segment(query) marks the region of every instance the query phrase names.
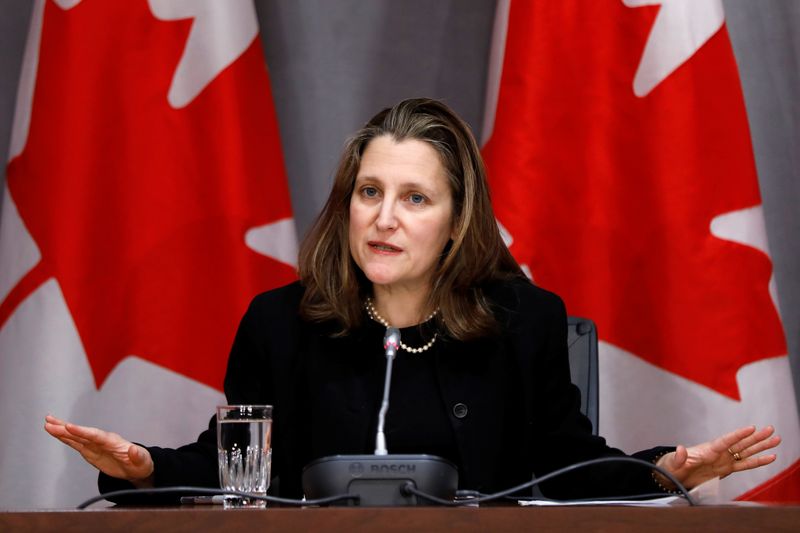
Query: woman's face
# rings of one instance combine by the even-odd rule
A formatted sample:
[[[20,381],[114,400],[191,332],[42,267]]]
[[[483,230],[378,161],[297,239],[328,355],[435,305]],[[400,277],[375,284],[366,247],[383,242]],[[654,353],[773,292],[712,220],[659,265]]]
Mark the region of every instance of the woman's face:
[[[371,282],[387,288],[417,291],[430,291],[433,272],[446,244],[453,234],[453,197],[446,172],[435,149],[425,142],[411,139],[397,142],[387,135],[372,139],[364,150],[350,203],[349,242],[352,257]]]

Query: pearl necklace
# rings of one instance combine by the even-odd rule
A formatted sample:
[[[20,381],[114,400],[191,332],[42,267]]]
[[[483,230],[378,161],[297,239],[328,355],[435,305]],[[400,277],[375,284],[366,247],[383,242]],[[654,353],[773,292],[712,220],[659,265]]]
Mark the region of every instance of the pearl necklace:
[[[391,327],[387,320],[380,316],[375,308],[371,297],[367,297],[365,304],[365,307],[370,318],[371,319],[381,324],[387,328]],[[408,347],[401,339],[400,347],[410,353],[421,353],[426,351],[432,347],[438,337],[438,333],[435,333],[433,337],[429,342],[418,348]],[[438,308],[431,313],[431,314],[427,316],[424,322],[431,320],[438,312]]]

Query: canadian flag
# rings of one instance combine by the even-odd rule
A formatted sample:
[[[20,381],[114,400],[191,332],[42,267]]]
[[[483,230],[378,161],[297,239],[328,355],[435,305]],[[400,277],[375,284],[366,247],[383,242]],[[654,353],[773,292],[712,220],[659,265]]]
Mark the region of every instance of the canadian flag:
[[[600,339],[600,432],[612,444],[630,452],[657,444],[695,444],[744,425],[774,425],[783,441],[771,466],[727,477],[719,486],[724,498],[800,501],[800,430],[784,335],[778,311],[751,143],[740,84],[720,0],[561,0],[557,2],[500,2],[495,26],[494,69],[490,80],[484,148],[497,215],[513,254],[537,283],[562,295],[571,314],[590,317],[597,323]]]
[[[296,236],[269,82],[258,36],[258,27],[252,0],[133,0],[119,3],[100,0],[39,0],[35,5],[18,96],[0,231],[0,416],[6,429],[0,435],[0,508],[70,506],[96,494],[96,474],[78,455],[43,432],[43,416],[49,412],[76,422],[103,427],[143,441],[175,446],[193,440],[224,397],[220,394],[228,351],[238,322],[252,296],[295,278]]]

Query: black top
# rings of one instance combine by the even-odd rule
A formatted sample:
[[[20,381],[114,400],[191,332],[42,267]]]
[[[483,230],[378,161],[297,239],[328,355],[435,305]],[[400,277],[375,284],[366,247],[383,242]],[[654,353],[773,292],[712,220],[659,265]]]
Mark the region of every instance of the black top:
[[[566,336],[566,312],[560,298],[522,279],[483,288],[502,330],[498,335],[463,343],[441,336],[430,351],[420,354],[400,353],[392,387],[394,400],[387,420],[389,452],[436,453],[453,460],[459,468],[459,488],[491,492],[508,488],[576,462],[604,456],[624,455],[591,433],[591,422],[579,412],[580,392],[570,381]],[[302,493],[300,481],[302,467],[317,458],[339,454],[368,454],[374,452],[377,417],[382,394],[385,365],[382,344],[385,328],[369,319],[359,331],[345,337],[333,337],[334,324],[310,324],[300,319],[297,312],[304,288],[297,282],[255,297],[242,320],[231,351],[225,381],[225,391],[229,404],[273,404],[273,475],[280,477],[280,495],[298,498]],[[648,470],[616,463],[577,471],[547,482],[541,487],[545,495],[556,498],[616,496],[657,491]],[[218,486],[215,418],[195,442],[176,450],[149,447],[155,466],[156,486],[184,485]],[[100,475],[100,489],[105,492],[131,485]],[[667,449],[659,448],[636,453],[648,461]]]
[[[410,353],[402,349],[398,350],[393,365],[389,407],[385,422],[385,433],[388,452],[394,454],[419,454],[423,453],[443,457],[456,464],[460,464],[454,432],[449,421],[450,412],[441,395],[436,373],[435,360],[438,349],[438,338],[429,349],[421,353]],[[415,348],[423,346],[432,338],[432,334],[422,335],[418,327],[401,328],[401,339],[407,346]]]

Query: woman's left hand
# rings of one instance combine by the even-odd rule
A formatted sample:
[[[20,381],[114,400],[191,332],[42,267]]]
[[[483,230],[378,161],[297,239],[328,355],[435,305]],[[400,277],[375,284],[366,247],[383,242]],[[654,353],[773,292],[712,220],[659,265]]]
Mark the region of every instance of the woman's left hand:
[[[780,437],[774,434],[774,427],[768,426],[757,431],[755,425],[741,428],[710,441],[690,447],[678,446],[675,451],[661,457],[656,464],[673,474],[688,490],[708,480],[716,477],[723,478],[732,473],[760,467],[772,463],[776,458],[775,454],[758,455],[777,446],[781,441]],[[663,485],[672,486],[671,482],[658,475]]]

